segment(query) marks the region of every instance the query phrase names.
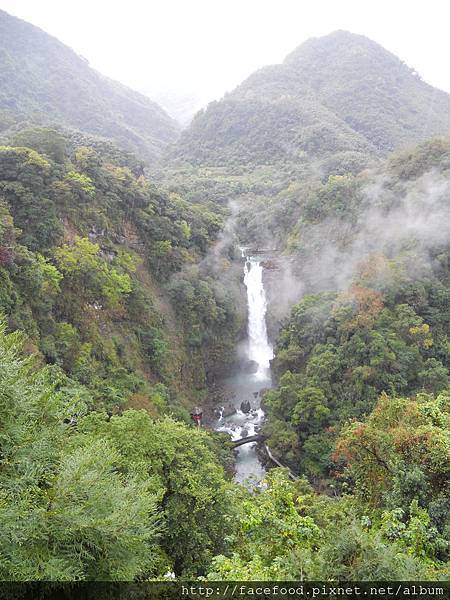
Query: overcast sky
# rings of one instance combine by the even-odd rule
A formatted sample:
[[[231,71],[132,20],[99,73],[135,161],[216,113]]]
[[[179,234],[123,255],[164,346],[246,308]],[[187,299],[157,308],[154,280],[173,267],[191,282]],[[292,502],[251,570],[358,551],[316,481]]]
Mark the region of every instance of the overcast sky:
[[[258,67],[283,61],[284,56],[309,37],[324,35],[336,29],[345,29],[365,35],[380,43],[418,71],[426,81],[450,93],[450,36],[448,32],[450,21],[450,0],[119,0],[0,0],[1,8],[40,27],[56,37],[89,60],[90,64],[99,71],[136,89],[158,96],[165,93],[193,94],[205,102],[222,96],[224,92],[230,90]]]

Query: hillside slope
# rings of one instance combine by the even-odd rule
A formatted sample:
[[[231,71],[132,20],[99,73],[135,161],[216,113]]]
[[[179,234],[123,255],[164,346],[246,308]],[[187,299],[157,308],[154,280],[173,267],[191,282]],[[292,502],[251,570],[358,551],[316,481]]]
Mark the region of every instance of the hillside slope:
[[[28,335],[29,350],[38,354],[47,363],[59,365],[68,376],[88,387],[97,405],[115,411],[124,406],[145,408],[151,413],[180,411],[203,397],[208,379],[230,362],[237,326],[233,297],[199,265],[220,230],[222,218],[217,208],[188,202],[179,196],[169,195],[138,174],[130,156],[113,148],[92,146],[87,136],[84,145],[51,129],[34,129],[21,131],[19,144],[0,147],[0,321],[5,317],[10,330],[21,330]]]
[[[435,135],[450,134],[450,95],[424,83],[415,72],[378,44],[362,36],[339,30],[327,36],[308,40],[287,57],[282,64],[263,68],[252,75],[232,92],[197,115],[189,129],[183,133],[172,156],[195,165],[268,165],[281,162],[334,161],[341,160],[349,170],[356,170],[371,156],[384,155],[395,148],[425,140]]]
[[[151,161],[158,157],[166,145],[174,141],[178,134],[178,125],[164,111],[161,107],[146,97],[114,81],[102,76],[90,67],[86,61],[65,45],[36,27],[0,10],[0,133],[18,123],[27,122],[41,125],[58,124],[78,129],[84,132],[111,139],[127,150],[139,154],[143,159]]]
[[[276,342],[273,366],[278,385],[265,399],[269,415],[267,428],[270,446],[292,467],[313,477],[328,475],[336,468],[332,455],[339,428],[352,419],[365,419],[381,394],[415,397],[425,393],[438,394],[448,389],[450,298],[450,140],[442,138],[426,142],[413,149],[395,154],[376,169],[368,170],[356,176],[335,176],[311,190],[295,203],[294,209],[286,199],[284,210],[295,215],[287,246],[290,264],[280,268],[268,290],[269,298],[276,299],[269,311],[277,312],[280,298],[296,289],[299,301],[293,308],[289,318],[284,320]]]

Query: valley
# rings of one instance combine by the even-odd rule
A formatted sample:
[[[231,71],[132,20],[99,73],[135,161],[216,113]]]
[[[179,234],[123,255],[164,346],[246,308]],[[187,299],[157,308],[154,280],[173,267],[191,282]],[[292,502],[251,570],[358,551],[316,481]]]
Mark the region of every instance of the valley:
[[[372,40],[342,30],[304,42],[281,62],[258,70],[222,98],[201,109],[183,131],[155,102],[96,72],[67,46],[30,24],[0,11],[0,579],[7,581],[271,581],[441,581],[448,575],[449,535],[450,165],[450,95],[425,83],[414,70]],[[235,446],[233,442],[256,435],[258,439]],[[202,426],[191,418],[200,406]]]

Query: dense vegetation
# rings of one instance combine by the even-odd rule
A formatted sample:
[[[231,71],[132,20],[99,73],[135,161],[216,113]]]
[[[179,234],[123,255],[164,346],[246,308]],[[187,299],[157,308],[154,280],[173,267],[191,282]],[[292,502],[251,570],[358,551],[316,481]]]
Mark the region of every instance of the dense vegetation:
[[[0,331],[0,580],[142,580],[169,577],[270,580],[411,580],[448,578],[449,550],[449,402],[448,371],[450,308],[449,190],[450,144],[446,139],[431,140],[383,162],[382,156],[396,146],[450,131],[448,96],[429,87],[401,62],[365,38],[341,32],[302,45],[281,65],[261,70],[198,116],[172,153],[172,162],[149,179],[144,168],[175,135],[174,125],[153,103],[97,75],[73,52],[34,27],[0,12],[0,134]],[[263,486],[251,490],[231,482],[233,456],[225,437],[193,426],[188,413],[232,367],[243,323],[240,261],[234,261],[238,236],[247,243],[280,249],[271,266],[269,329],[277,336],[273,369],[277,384],[265,394],[267,444],[300,478],[291,482],[284,470],[271,469]],[[106,138],[138,152],[138,157],[121,150]],[[294,299],[296,303],[287,318],[285,308]]]
[[[414,399],[382,397],[366,423],[353,423],[343,430],[336,450],[346,468],[347,490],[340,497],[318,496],[304,479],[292,484],[281,469],[270,472],[265,488],[254,492],[228,484],[219,463],[225,456],[209,433],[168,419],[154,421],[146,411],[129,410],[111,417],[100,411],[89,411],[89,390],[70,382],[58,366],[40,369],[19,354],[24,339],[18,333],[6,335],[4,325],[0,332],[0,398],[2,414],[1,447],[1,578],[12,580],[53,580],[94,579],[111,580],[160,578],[173,569],[177,575],[192,576],[208,572],[212,579],[444,579],[449,546],[446,535],[448,468],[448,396],[421,395]]]
[[[423,394],[414,399],[397,398],[382,396],[373,412],[364,423],[353,423],[343,430],[338,446],[339,457],[346,466],[347,488],[337,497],[315,493],[305,479],[293,483],[278,469],[271,471],[267,479],[268,487],[243,500],[239,507],[238,529],[233,538],[233,553],[213,558],[211,579],[302,580],[331,580],[336,581],[445,579],[448,575],[449,542],[448,505],[448,456],[449,398],[447,394],[436,398]]]
[[[153,161],[159,157],[166,146],[177,138],[178,126],[158,105],[144,96],[100,75],[89,66],[86,60],[76,54],[69,48],[41,30],[0,10],[0,132],[22,128],[24,123],[42,125],[61,125],[114,140],[123,148],[137,153],[148,161]]]
[[[0,327],[1,491],[2,532],[0,578],[18,580],[126,579],[160,577],[169,572],[193,576],[206,572],[213,555],[224,549],[224,536],[232,524],[233,507],[224,468],[230,473],[231,457],[225,443],[202,430],[192,430],[188,410],[205,397],[208,381],[231,364],[240,322],[234,307],[233,289],[218,282],[208,265],[208,250],[220,230],[225,211],[183,200],[179,195],[164,192],[143,177],[141,162],[111,145],[77,135],[64,135],[49,128],[23,130],[11,138],[11,145],[0,147],[0,309],[6,318]]]
[[[172,155],[181,161],[195,165],[225,166],[247,165],[248,170],[260,165],[291,165],[292,170],[305,163],[315,163],[315,169],[331,173],[334,167],[355,172],[368,162],[372,156],[383,154],[405,144],[419,142],[433,136],[450,134],[450,96],[425,84],[415,72],[377,44],[366,38],[343,31],[338,31],[327,36],[307,41],[286,58],[283,64],[266,67],[255,73],[220,101],[212,103],[195,117],[189,129],[184,131]]]
[[[156,413],[167,412],[172,404],[178,405],[180,390],[186,407],[204,394],[207,372],[226,368],[232,358],[229,351],[239,327],[230,290],[225,290],[197,264],[220,229],[221,215],[205,206],[186,202],[179,196],[163,193],[140,174],[140,166],[127,155],[80,145],[52,130],[36,129],[22,132],[14,142],[22,145],[0,147],[0,308],[7,316],[10,329],[20,329],[28,334],[30,350],[38,351],[46,362],[61,366],[69,376],[88,386],[97,403],[112,411],[128,402]]]
[[[1,439],[1,541],[0,578],[4,580],[130,580],[136,577],[161,577],[168,571],[193,575],[205,570],[213,553],[223,548],[223,539],[230,526],[230,504],[223,470],[218,463],[219,450],[207,432],[184,425],[169,418],[154,421],[146,411],[129,410],[112,417],[102,412],[89,410],[94,400],[86,388],[69,380],[58,366],[36,369],[31,359],[23,359],[19,353],[23,338],[18,333],[6,335],[3,325],[0,332],[0,401],[2,416]]]
[[[450,221],[448,205],[450,189],[448,181],[450,146],[448,142],[438,140],[391,159],[383,169],[357,177],[332,177],[306,196],[297,208],[300,215],[288,238],[287,248],[296,265],[294,272],[303,287],[303,299],[294,308],[278,337],[274,365],[279,385],[265,397],[270,416],[267,428],[273,445],[286,458],[290,465],[314,477],[324,477],[335,469],[331,456],[342,423],[368,414],[382,392],[395,395],[414,395],[421,392],[438,393],[448,387],[450,303],[450,252],[447,225]]]

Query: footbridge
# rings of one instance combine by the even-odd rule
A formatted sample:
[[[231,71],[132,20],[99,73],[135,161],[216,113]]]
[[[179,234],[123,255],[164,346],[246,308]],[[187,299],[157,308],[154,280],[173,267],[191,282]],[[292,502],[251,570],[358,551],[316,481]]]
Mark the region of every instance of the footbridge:
[[[255,442],[264,442],[267,437],[261,434],[256,434],[256,435],[244,437],[236,440],[232,440],[233,447],[238,447],[245,444]],[[287,469],[289,478],[294,481],[298,480],[298,477],[287,467],[280,462],[272,453],[267,444],[264,444],[264,448],[269,458],[273,463],[282,468]]]
[[[260,434],[256,434],[256,435],[244,437],[236,440],[232,440],[232,443],[234,447],[236,447],[249,443],[263,441],[266,437]]]

